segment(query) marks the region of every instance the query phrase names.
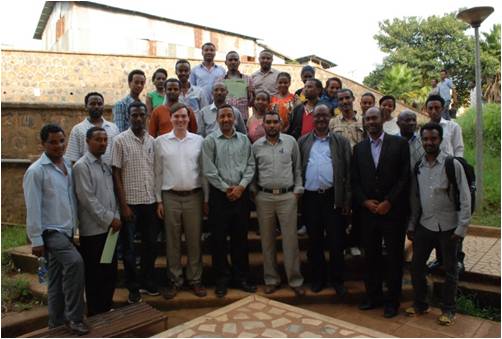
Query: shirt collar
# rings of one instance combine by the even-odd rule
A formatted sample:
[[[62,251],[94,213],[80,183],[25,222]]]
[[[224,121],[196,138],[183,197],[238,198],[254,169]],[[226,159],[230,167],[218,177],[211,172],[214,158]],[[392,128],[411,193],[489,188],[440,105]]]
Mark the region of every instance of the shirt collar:
[[[166,138],[170,139],[181,140],[187,140],[192,138],[192,137],[191,133],[187,131],[187,132],[184,138],[182,139],[178,139],[175,134],[173,128],[173,130],[169,132],[166,134]]]
[[[213,132],[214,134],[215,132],[215,136],[216,138],[229,139],[225,137],[220,129],[218,129]],[[236,138],[237,136],[237,134],[235,128],[233,129],[233,133],[231,137],[232,138]]]
[[[440,151],[433,164],[433,166],[437,164],[444,164],[445,161],[447,156],[448,156],[444,151]],[[425,167],[428,162],[425,155],[424,155],[419,166],[420,167]]]
[[[353,116],[351,120],[354,121],[358,121],[357,117],[357,113],[355,110]],[[340,120],[342,121],[346,121],[345,116],[344,118],[343,114],[344,113],[340,114]]]
[[[385,133],[383,132],[385,131],[382,131],[380,136],[376,139],[378,139],[381,141],[379,142],[383,142]],[[370,137],[368,138],[370,139],[370,143],[374,144],[377,141]]]
[[[326,136],[322,137],[317,136],[317,133],[316,135],[315,130],[313,130],[312,133],[314,140],[314,141],[318,141],[316,140],[323,142],[328,140],[329,136],[329,131],[328,134]]]
[[[55,165],[52,161],[46,154],[47,153],[43,152],[40,158],[40,164],[45,165]],[[66,166],[67,167],[71,167],[70,164],[70,162],[64,157],[63,156],[63,160]]]
[[[243,74],[238,70],[237,69],[237,73],[240,78],[243,79]],[[227,72],[224,77],[224,79],[229,79],[228,76],[229,72]]]
[[[132,130],[130,126],[127,131],[127,132],[129,135],[131,137],[139,141],[144,141],[146,138],[148,133],[145,129],[145,132],[142,139],[136,136]]]

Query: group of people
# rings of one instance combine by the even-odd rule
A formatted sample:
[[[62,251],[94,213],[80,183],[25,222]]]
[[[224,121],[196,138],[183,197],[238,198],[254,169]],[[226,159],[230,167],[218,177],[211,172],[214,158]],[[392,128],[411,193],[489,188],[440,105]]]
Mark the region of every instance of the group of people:
[[[426,313],[426,262],[433,248],[440,252],[446,279],[440,323],[450,325],[454,321],[458,249],[466,232],[470,216],[469,188],[461,164],[453,159],[461,207],[455,206],[444,163],[464,154],[460,126],[441,117],[446,102],[439,95],[431,95],[425,104],[431,120],[417,132],[416,113],[407,109],[393,119],[396,102],[393,96],[382,96],[377,107],[374,95],[368,92],[360,98],[361,114],[354,110],[354,94],[337,78],[328,79],[325,89],[311,66],[303,67],[301,75],[305,85],[294,94],[289,92],[291,75],[271,68],[273,54],[266,50],[259,54],[260,69],[249,77],[239,72],[239,55],[232,51],[226,57],[227,71],[214,63],[215,46],[207,42],[202,48],[203,62],[192,69],[188,60],[178,60],[175,67],[177,78],[168,78],[166,70],[159,69],[151,76],[156,90],[148,93],[144,104],[140,99],[146,80],[144,72],[136,69],[128,74],[129,94],[114,105],[112,124],[103,117],[104,97],[98,92],[87,93],[84,102],[88,117],[72,128],[68,140],[62,128],[55,124],[44,125],[39,135],[45,152],[26,172],[23,181],[27,211],[27,231],[34,255],[48,257],[48,287],[49,327],[65,324],[78,334],[88,333],[84,321],[84,288],[88,316],[110,311],[117,274],[117,254],[110,265],[99,263],[109,233],[120,232],[118,251],[123,261],[129,303],[141,302],[141,294],[161,295],[154,276],[157,238],[161,221],[165,228],[168,284],[162,292],[165,299],[172,299],[186,284],[198,298],[208,295],[202,281],[201,239],[203,216],[207,217],[217,297],[225,297],[230,286],[252,293],[257,289],[249,275],[248,228],[251,208],[256,208],[263,258],[265,294],[273,294],[282,284],[276,260],[276,228],[280,227],[287,283],[298,298],[305,294],[297,235],[298,211],[307,229],[309,243],[307,252],[313,293],[317,293],[330,284],[341,298],[348,293],[344,283],[344,250],[348,247],[360,248],[364,254],[366,297],[359,309],[366,310],[383,306],[385,318],[398,315],[403,270],[403,255],[405,235],[413,242],[412,278],[415,291],[414,305],[405,312],[410,315]],[[187,261],[185,271],[182,265],[182,236],[185,240]],[[72,242],[78,225],[79,249]],[[135,243],[137,233],[142,238],[138,253]],[[325,257],[324,249],[329,251],[329,262]]]

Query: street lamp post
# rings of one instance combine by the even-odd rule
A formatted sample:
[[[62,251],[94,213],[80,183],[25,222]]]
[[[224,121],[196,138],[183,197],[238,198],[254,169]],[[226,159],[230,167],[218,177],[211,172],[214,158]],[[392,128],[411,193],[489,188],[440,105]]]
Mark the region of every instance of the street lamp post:
[[[469,24],[475,31],[475,71],[476,93],[476,146],[475,150],[476,156],[476,184],[477,188],[476,197],[476,206],[481,207],[484,201],[483,172],[483,122],[481,94],[481,74],[480,55],[479,32],[479,28],[481,24],[494,10],[492,7],[474,7],[460,12],[457,14],[457,18]]]

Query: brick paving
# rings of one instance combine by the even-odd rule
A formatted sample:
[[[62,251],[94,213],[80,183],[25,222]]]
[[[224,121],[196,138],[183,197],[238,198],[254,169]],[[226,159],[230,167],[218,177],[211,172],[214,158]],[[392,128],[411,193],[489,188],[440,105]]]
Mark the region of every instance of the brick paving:
[[[252,295],[241,300],[158,334],[154,337],[166,338],[171,337],[183,338],[188,337],[230,337],[234,338],[269,337],[273,338],[288,337],[304,338],[333,337],[341,338],[346,337],[392,337],[390,334],[378,331],[346,321],[334,318],[301,308],[292,306],[255,295]]]

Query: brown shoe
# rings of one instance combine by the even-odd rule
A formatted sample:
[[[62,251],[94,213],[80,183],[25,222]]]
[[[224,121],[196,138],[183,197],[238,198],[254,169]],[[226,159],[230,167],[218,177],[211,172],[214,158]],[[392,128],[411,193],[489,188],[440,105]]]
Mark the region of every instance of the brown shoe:
[[[271,294],[275,292],[275,291],[279,289],[279,285],[266,285],[264,289],[264,293],[267,294]]]
[[[305,295],[305,289],[301,286],[297,286],[299,287],[291,287],[291,289],[292,289],[296,296],[297,297],[301,297]]]
[[[192,290],[194,294],[198,297],[203,297],[207,296],[207,292],[205,288],[199,283],[200,284],[196,284],[192,285]]]

